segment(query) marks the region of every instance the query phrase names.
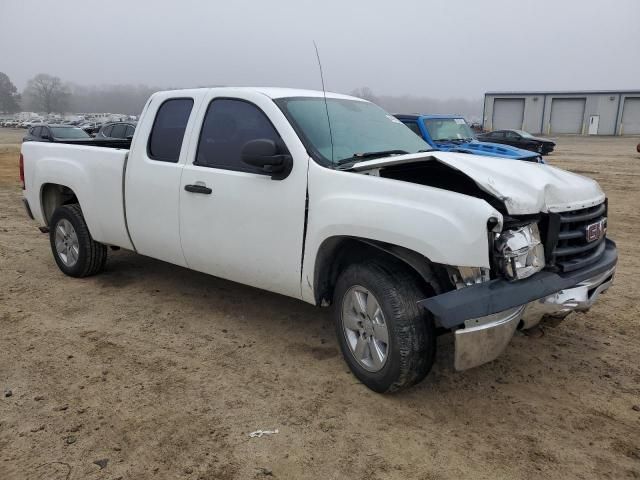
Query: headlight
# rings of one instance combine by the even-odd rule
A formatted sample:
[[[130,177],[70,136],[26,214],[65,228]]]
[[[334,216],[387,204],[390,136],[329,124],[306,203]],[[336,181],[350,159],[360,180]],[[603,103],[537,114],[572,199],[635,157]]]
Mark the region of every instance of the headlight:
[[[506,230],[498,235],[494,243],[495,254],[500,272],[511,280],[524,279],[543,269],[545,265],[544,248],[541,242],[537,223],[533,223],[511,230]]]

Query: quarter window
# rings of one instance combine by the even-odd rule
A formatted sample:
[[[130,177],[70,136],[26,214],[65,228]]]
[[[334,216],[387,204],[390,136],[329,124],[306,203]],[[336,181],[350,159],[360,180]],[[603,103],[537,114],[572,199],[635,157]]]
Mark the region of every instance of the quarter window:
[[[241,162],[241,153],[243,146],[249,141],[257,139],[269,139],[275,141],[278,145],[283,145],[281,138],[264,113],[256,106],[246,101],[231,99],[216,99],[209,104],[203,123],[194,164],[207,167],[264,174],[263,170]]]
[[[158,110],[151,132],[148,145],[148,156],[154,160],[176,163],[178,161],[185,132],[187,123],[193,106],[193,99],[187,98],[181,98],[179,99],[170,99],[164,102]]]

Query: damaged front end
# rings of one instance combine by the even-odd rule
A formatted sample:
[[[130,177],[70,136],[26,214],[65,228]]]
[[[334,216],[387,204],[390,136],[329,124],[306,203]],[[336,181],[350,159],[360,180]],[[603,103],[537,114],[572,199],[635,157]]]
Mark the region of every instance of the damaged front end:
[[[428,156],[409,155],[358,164],[352,169],[361,173],[442,189],[485,200],[501,214],[502,218],[489,218],[486,233],[490,268],[470,267],[448,267],[452,290],[418,302],[433,315],[439,327],[453,332],[455,339],[455,368],[461,371],[493,360],[503,352],[517,329],[526,329],[534,326],[544,317],[564,318],[570,312],[588,310],[602,293],[612,285],[617,261],[617,250],[614,242],[606,238],[607,204],[604,194],[595,181],[546,165],[514,162],[441,152],[429,152]],[[477,264],[486,264],[486,258]]]
[[[614,242],[608,239],[602,239],[602,252],[595,261],[590,253],[585,256],[593,260],[578,269],[564,271],[553,261],[546,265],[541,240],[534,234],[525,236],[530,240],[528,244],[522,245],[522,237],[515,243],[516,251],[510,250],[500,238],[494,242],[494,271],[469,278],[469,267],[460,268],[458,276],[452,275],[457,289],[424,300],[418,303],[432,314],[440,326],[453,332],[455,340],[455,356],[454,365],[457,370],[467,369],[492,361],[503,352],[517,329],[526,329],[534,327],[545,317],[561,319],[573,311],[586,311],[595,303],[599,296],[612,285],[617,262],[617,250]],[[510,240],[517,238],[522,231],[522,227],[502,233]]]

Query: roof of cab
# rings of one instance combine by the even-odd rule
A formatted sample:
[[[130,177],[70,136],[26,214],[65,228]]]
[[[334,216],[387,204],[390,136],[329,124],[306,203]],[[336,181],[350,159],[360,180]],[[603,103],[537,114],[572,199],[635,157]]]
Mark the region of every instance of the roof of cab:
[[[289,88],[275,87],[246,87],[224,86],[215,86],[217,87],[190,89],[185,89],[157,92],[155,93],[160,93],[169,94],[173,93],[183,95],[193,92],[194,93],[215,90],[219,90],[226,95],[234,92],[232,91],[242,92],[251,91],[260,93],[272,99],[298,97],[324,97],[324,91]],[[356,97],[332,92],[326,92],[326,98],[345,99],[367,101]]]

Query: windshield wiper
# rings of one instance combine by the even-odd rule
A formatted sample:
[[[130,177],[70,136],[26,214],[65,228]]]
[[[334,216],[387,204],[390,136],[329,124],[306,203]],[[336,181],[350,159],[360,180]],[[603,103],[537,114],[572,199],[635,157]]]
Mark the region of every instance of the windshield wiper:
[[[393,150],[388,150],[356,153],[352,156],[338,160],[336,164],[338,166],[353,162],[354,163],[362,160],[388,156],[406,154],[410,153],[404,150],[395,149]]]

